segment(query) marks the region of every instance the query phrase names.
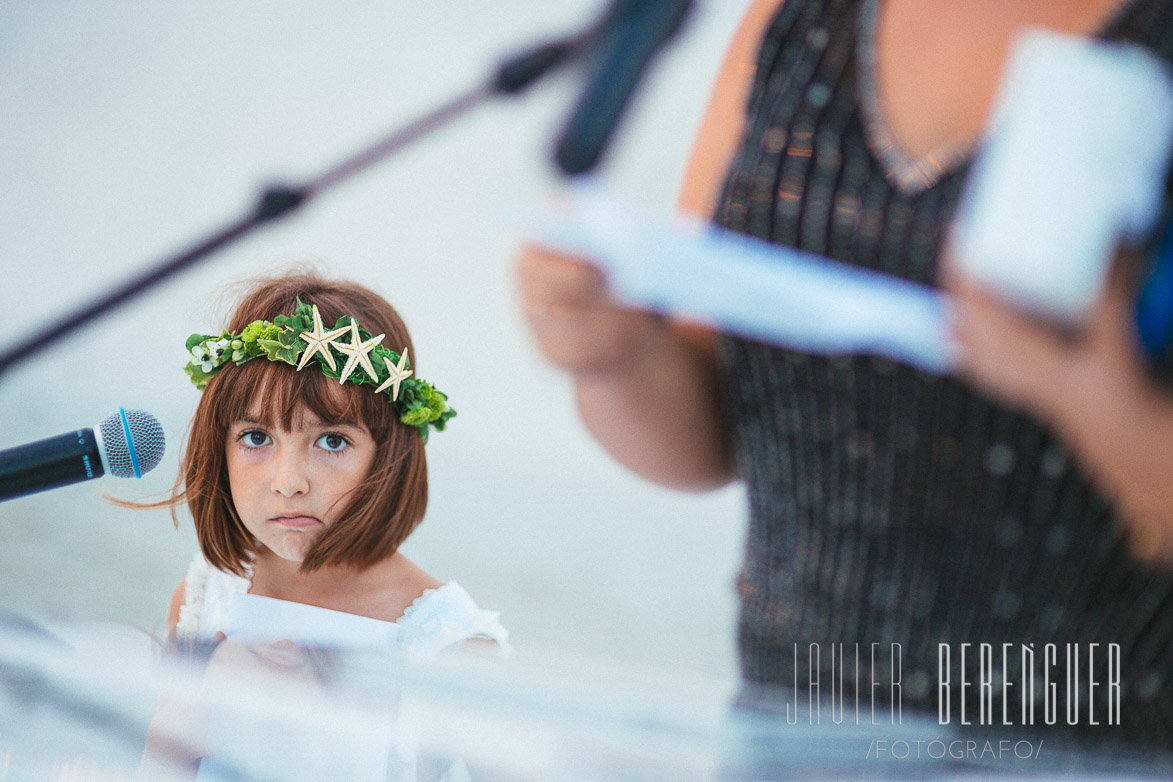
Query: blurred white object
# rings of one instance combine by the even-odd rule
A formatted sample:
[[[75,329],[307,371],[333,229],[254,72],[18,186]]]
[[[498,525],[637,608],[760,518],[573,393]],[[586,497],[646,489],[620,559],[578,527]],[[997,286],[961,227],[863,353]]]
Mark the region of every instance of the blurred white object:
[[[593,183],[583,180],[556,205],[521,217],[525,228],[546,247],[590,259],[604,269],[613,293],[633,305],[705,322],[725,332],[820,354],[870,353],[886,356],[934,373],[946,373],[952,365],[954,350],[945,315],[946,299],[937,289],[681,218],[676,223],[639,218]]]
[[[243,649],[230,666],[172,657],[154,661],[145,635],[91,626],[60,634],[0,614],[0,782],[144,780],[154,782],[192,779],[187,769],[159,761],[134,776],[156,698],[172,705],[167,734],[176,749],[196,748],[214,760],[200,770],[204,778],[245,782],[336,780],[354,782],[458,782],[463,779],[562,782],[725,782],[736,780],[989,780],[1028,776],[1036,782],[1169,779],[1173,766],[1167,756],[1050,736],[987,732],[975,746],[974,733],[938,723],[936,715],[903,711],[897,724],[873,724],[867,713],[837,720],[827,711],[787,716],[786,705],[799,705],[794,692],[750,691],[744,708],[730,709],[729,693],[683,674],[605,667],[579,660],[551,659],[497,661],[459,654],[415,661],[393,655],[338,651],[313,677],[289,666],[269,666]],[[1025,740],[1039,751],[1028,760],[1004,739]],[[927,749],[931,741],[951,749],[939,757]]]
[[[232,596],[231,623],[227,635],[245,642],[266,643],[287,640],[306,645],[342,646],[347,648],[377,650],[393,646],[400,630],[398,624],[314,606],[244,593]]]
[[[395,623],[303,604],[244,593],[232,594],[228,636],[239,641],[265,643],[288,640],[301,645],[341,647],[353,650],[395,650],[401,653],[431,655],[474,637],[495,641],[501,649],[508,649],[508,631],[501,625],[497,613],[480,609],[466,591],[454,581],[425,591]]]
[[[176,629],[177,638],[211,641],[221,632],[240,642],[269,643],[286,640],[302,645],[339,647],[373,651],[394,649],[409,654],[433,654],[473,637],[493,640],[503,649],[508,648],[508,631],[500,624],[498,612],[482,610],[459,584],[452,582],[423,591],[396,622],[389,622],[314,606],[250,594],[251,580],[213,568],[197,551],[185,578],[185,594]]]
[[[1123,239],[1135,238],[1150,228],[1159,212],[1173,133],[1173,83],[1161,60],[1132,44],[1107,43],[1034,29],[1022,35],[1012,48],[987,133],[973,167],[959,209],[954,254],[965,271],[1020,306],[1062,322],[1077,323],[1096,301],[1115,246]]]

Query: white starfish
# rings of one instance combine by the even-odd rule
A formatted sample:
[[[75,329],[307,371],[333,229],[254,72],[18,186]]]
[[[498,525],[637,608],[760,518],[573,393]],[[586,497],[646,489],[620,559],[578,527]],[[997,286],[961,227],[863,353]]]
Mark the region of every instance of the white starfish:
[[[302,340],[306,342],[307,346],[297,367],[297,371],[301,370],[316,353],[321,353],[331,370],[336,370],[336,362],[328,347],[332,345],[338,348],[337,338],[349,330],[347,326],[325,333],[317,305],[312,305],[314,323],[313,332],[303,332],[299,335]]]
[[[374,390],[377,393],[381,392],[391,385],[393,392],[392,401],[396,400],[400,387],[400,383],[413,374],[413,370],[405,370],[408,349],[405,347],[400,356],[398,364],[393,364],[388,357],[382,355],[382,359],[389,373],[389,378]]]
[[[362,342],[355,319],[350,317],[351,343],[345,343],[336,342],[335,347],[341,352],[349,356],[340,376],[340,383],[344,383],[358,365],[362,366],[371,378],[378,382],[378,377],[369,356],[370,352],[384,339],[385,335],[381,334],[366,341]]]

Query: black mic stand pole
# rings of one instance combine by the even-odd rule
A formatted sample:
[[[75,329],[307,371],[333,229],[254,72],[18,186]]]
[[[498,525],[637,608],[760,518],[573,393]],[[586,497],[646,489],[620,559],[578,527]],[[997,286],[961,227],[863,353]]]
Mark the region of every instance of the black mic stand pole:
[[[47,348],[65,336],[245,236],[260,227],[292,212],[322,192],[352,177],[452,121],[495,96],[519,94],[550,72],[580,56],[610,21],[606,18],[581,34],[535,47],[502,62],[487,82],[447,102],[331,167],[302,185],[277,185],[265,189],[250,212],[174,256],[152,267],[115,289],[35,332],[0,353],[0,378],[13,367]]]

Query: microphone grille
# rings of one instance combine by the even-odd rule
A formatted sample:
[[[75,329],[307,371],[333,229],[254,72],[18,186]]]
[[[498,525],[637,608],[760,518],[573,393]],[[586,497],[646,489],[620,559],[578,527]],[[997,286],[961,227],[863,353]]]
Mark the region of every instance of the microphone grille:
[[[165,450],[165,440],[163,430],[159,422],[152,414],[137,409],[127,410],[123,409],[103,420],[99,426],[102,438],[104,454],[110,474],[119,477],[139,477],[159,465]]]

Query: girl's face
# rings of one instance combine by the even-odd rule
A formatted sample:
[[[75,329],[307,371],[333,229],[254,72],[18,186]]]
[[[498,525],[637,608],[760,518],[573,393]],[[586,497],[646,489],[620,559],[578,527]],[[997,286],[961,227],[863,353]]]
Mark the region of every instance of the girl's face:
[[[264,546],[285,560],[301,563],[325,529],[337,521],[337,514],[346,504],[345,495],[359,485],[368,473],[376,453],[376,444],[365,425],[325,425],[309,409],[294,417],[292,431],[264,427],[260,422],[261,416],[251,409],[246,418],[233,422],[226,436],[226,460],[233,503],[246,528]]]

